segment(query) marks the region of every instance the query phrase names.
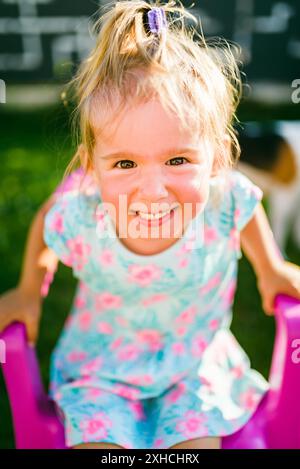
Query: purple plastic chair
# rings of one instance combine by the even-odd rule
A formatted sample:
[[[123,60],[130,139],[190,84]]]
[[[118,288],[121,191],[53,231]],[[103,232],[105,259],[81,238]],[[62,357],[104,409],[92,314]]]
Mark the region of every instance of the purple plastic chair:
[[[261,402],[253,416],[243,428],[234,434],[222,439],[222,448],[230,449],[300,448],[300,301],[280,294],[275,300],[276,312],[276,334],[269,381],[271,387]],[[19,449],[29,448],[34,449],[66,449],[63,426],[57,414],[54,402],[50,400],[43,386],[35,350],[27,345],[25,329],[23,323],[14,323],[7,327],[0,337],[6,344],[6,363],[2,364],[2,369],[11,406],[16,446]]]

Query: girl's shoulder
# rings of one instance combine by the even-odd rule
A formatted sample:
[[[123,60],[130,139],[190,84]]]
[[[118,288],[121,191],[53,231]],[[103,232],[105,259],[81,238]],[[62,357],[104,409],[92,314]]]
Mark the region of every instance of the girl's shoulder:
[[[208,220],[213,219],[215,225],[218,222],[224,229],[227,225],[228,229],[237,228],[240,232],[250,219],[257,205],[263,199],[263,191],[257,186],[247,177],[238,170],[232,169],[223,172],[210,180],[210,193],[206,211]]]
[[[84,173],[82,168],[79,168],[74,171],[64,180],[59,184],[55,191],[56,201],[53,208],[53,212],[60,212],[66,219],[70,218],[74,222],[77,217],[81,224],[90,223],[97,206],[101,201],[100,192],[91,174],[87,173]]]
[[[99,191],[95,181],[91,173],[84,173],[83,169],[80,167],[68,175],[58,186],[55,191],[55,193],[57,196],[57,200],[62,200],[60,199],[65,198],[68,200],[85,199],[89,200],[96,197],[100,197]]]
[[[71,173],[55,190],[55,202],[45,216],[44,223],[44,230],[43,234],[46,245],[54,250],[61,261],[70,266],[71,266],[71,251],[75,246],[85,246],[85,242],[90,236],[90,230],[95,228],[97,221],[96,219],[97,209],[101,201],[99,192],[93,178],[88,174],[84,174],[82,169],[80,168]]]

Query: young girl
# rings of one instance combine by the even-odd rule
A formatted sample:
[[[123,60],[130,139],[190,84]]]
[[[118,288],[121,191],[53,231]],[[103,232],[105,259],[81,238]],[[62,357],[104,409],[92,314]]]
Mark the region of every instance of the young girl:
[[[272,315],[274,297],[281,292],[300,298],[300,275],[297,267],[282,260],[278,253],[261,203],[262,192],[232,167],[238,148],[232,125],[238,98],[238,71],[232,55],[224,49],[218,59],[217,49],[207,46],[203,39],[194,42],[193,35],[184,26],[184,17],[195,18],[176,2],[151,5],[143,1],[121,1],[110,7],[96,24],[97,37],[96,46],[80,67],[73,83],[76,87],[81,130],[81,142],[72,164],[80,163],[37,215],[29,238],[22,275],[18,287],[2,296],[0,304],[0,328],[17,319],[26,323],[29,340],[36,341],[40,307],[40,288],[46,269],[51,278],[58,258],[72,269],[79,281],[72,309],[52,356],[50,395],[55,401],[66,431],[66,445],[77,448],[220,448],[222,436],[236,432],[250,419],[269,385],[260,374],[251,368],[248,358],[230,331],[231,313],[236,283],[238,260],[241,256],[240,241],[255,270],[265,312]]]

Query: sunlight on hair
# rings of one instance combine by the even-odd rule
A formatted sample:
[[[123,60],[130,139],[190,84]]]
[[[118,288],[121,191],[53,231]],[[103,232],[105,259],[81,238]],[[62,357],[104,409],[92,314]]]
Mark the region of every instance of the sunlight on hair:
[[[72,115],[72,128],[78,146],[78,150],[67,167],[65,176],[80,163],[86,173],[91,166],[95,137],[95,131],[101,139],[101,131],[113,130],[113,123],[117,121],[129,107],[144,101],[157,97],[166,110],[177,115],[183,129],[190,129],[210,139],[215,148],[219,167],[224,168],[232,167],[239,156],[240,151],[234,127],[236,119],[235,112],[241,96],[241,79],[236,56],[239,51],[238,47],[220,38],[208,40],[204,38],[199,20],[177,0],[172,0],[165,4],[157,1],[150,4],[143,1],[123,1],[107,3],[103,8],[103,13],[93,24],[92,31],[96,39],[95,45],[87,57],[80,65],[74,77],[67,86],[77,104]],[[167,29],[160,37],[146,31],[143,25],[143,13],[155,6],[163,8],[167,18]],[[227,133],[231,140],[231,152],[224,152],[224,137]],[[101,128],[95,128],[94,119],[95,115],[102,118]],[[186,18],[197,25],[200,32],[190,25],[185,25]],[[80,150],[80,143],[87,149],[87,158]],[[152,47],[156,39],[156,48]]]

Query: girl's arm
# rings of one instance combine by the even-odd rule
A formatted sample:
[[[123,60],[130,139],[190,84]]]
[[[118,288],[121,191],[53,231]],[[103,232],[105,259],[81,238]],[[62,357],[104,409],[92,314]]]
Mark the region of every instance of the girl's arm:
[[[27,238],[20,278],[17,286],[1,295],[0,298],[0,331],[2,331],[6,326],[15,321],[20,321],[25,323],[29,343],[34,344],[37,338],[40,318],[41,306],[41,290],[46,273],[51,274],[56,270],[58,261],[56,256],[45,244],[43,239],[44,219],[45,215],[55,201],[55,197],[53,194],[41,207],[36,214],[31,224]]]
[[[282,293],[300,299],[300,268],[293,264],[284,260],[277,246],[262,204],[258,204],[251,219],[241,232],[241,246],[247,257],[251,263],[257,276],[258,286],[262,297],[263,309],[268,314],[273,314],[274,310],[274,300],[276,295]]]
[[[40,297],[42,285],[46,274],[47,273],[55,272],[58,263],[58,259],[54,252],[47,247],[43,238],[44,222],[44,218],[46,214],[55,202],[55,195],[52,195],[41,207],[36,214],[31,224],[26,244],[22,269],[18,286],[25,292],[33,296]]]

